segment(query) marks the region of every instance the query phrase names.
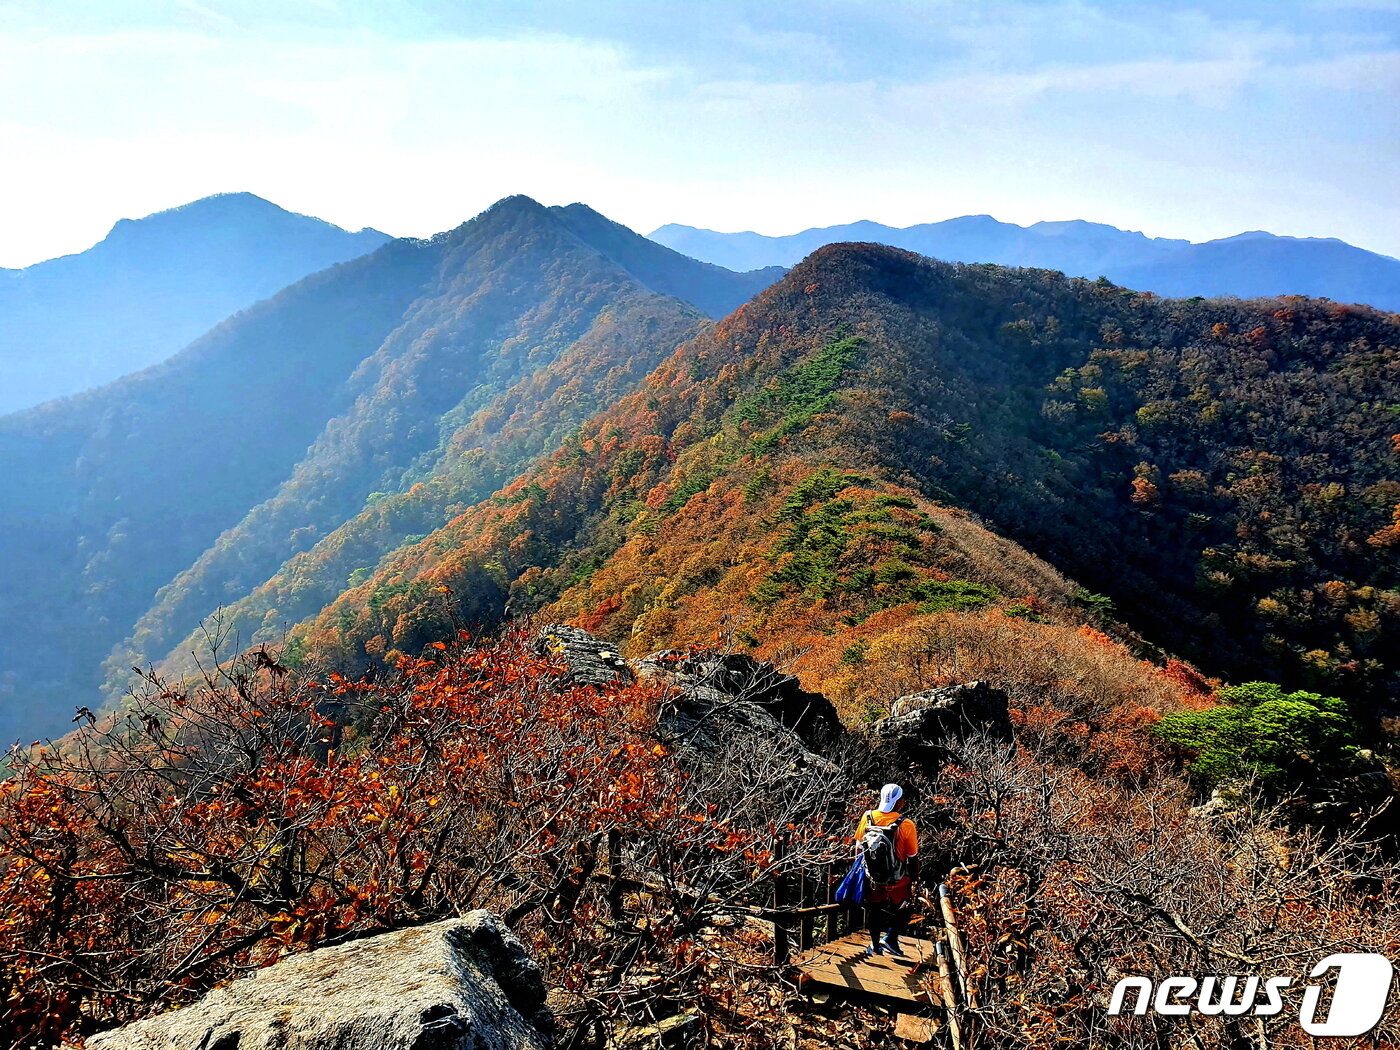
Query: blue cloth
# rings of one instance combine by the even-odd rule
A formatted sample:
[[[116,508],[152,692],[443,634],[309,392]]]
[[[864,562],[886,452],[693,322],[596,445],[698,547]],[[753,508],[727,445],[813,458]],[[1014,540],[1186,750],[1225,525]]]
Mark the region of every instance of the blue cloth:
[[[862,905],[866,899],[868,879],[863,856],[857,856],[852,868],[837,887],[835,899],[838,904],[849,907],[856,907]]]

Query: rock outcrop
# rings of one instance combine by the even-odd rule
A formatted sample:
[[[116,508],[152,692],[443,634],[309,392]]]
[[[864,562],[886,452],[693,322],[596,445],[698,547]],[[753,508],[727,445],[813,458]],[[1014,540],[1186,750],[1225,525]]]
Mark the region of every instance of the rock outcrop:
[[[1350,829],[1357,826],[1358,821],[1384,821],[1375,828],[1395,828],[1396,817],[1391,814],[1397,792],[1389,773],[1370,750],[1364,749],[1357,752],[1351,772],[1341,775],[1318,775],[1312,782],[1282,800],[1282,813],[1300,824]],[[1267,802],[1253,785],[1243,781],[1229,780],[1214,786],[1208,800],[1190,809],[1193,816],[1214,820],[1252,820],[1257,805]]]
[[[535,639],[536,648],[541,654],[552,656],[562,662],[566,668],[563,684],[605,686],[619,680],[630,682],[633,678],[632,671],[613,646],[598,639],[583,629],[563,624],[552,624],[541,628]]]
[[[639,677],[664,680],[675,691],[658,713],[657,736],[674,748],[680,761],[747,772],[768,789],[778,790],[793,779],[834,775],[837,767],[818,752],[842,735],[841,723],[826,698],[800,691],[795,679],[744,655],[710,656],[667,651],[651,655],[636,664]]]
[[[89,1038],[88,1050],[544,1050],[551,1045],[552,1018],[545,1004],[546,991],[540,971],[520,942],[492,912],[474,911],[461,918],[377,936],[289,957],[211,993],[191,1005]]]
[[[658,680],[671,687],[656,713],[656,736],[673,750],[679,762],[693,770],[730,770],[747,783],[746,793],[755,806],[812,786],[817,776],[828,778],[838,775],[838,767],[822,754],[847,737],[834,706],[823,696],[804,691],[796,678],[745,654],[719,654],[666,651],[629,663],[609,644],[576,627],[556,623],[539,629],[534,643],[538,651],[559,660],[566,668],[559,684],[604,686],[644,679]]]
[[[780,671],[771,664],[758,661],[746,654],[691,654],[672,650],[652,654],[638,663],[638,672],[644,677],[659,677],[686,693],[708,691],[755,705],[797,735],[806,747],[818,751],[826,749],[844,733],[836,708],[824,695],[803,691],[796,677]]]
[[[872,744],[878,751],[895,754],[906,760],[925,765],[940,765],[948,756],[947,742],[976,732],[995,740],[1010,740],[1012,733],[1007,694],[985,682],[973,681],[928,690],[898,698],[891,706],[891,715],[870,726],[869,734]]]

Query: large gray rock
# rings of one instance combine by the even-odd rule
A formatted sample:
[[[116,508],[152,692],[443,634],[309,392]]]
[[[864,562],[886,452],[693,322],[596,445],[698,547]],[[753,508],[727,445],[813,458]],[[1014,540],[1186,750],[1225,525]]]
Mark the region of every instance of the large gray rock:
[[[583,629],[563,624],[551,624],[540,629],[536,636],[535,645],[540,654],[554,657],[562,662],[566,668],[563,684],[605,686],[620,680],[624,684],[634,679],[631,670],[612,645],[596,638]]]
[[[802,701],[803,695],[829,708],[826,698],[797,691],[795,680],[745,656],[692,656],[670,651],[650,655],[636,664],[641,678],[661,679],[674,690],[658,712],[657,736],[673,748],[683,765],[762,773],[758,779],[775,791],[789,790],[794,782],[835,775],[836,765],[809,746],[808,742],[833,740],[841,728],[833,709],[828,717],[819,706]],[[782,696],[791,689],[790,704]],[[799,730],[799,725],[807,730],[807,739]]]
[[[464,917],[369,938],[289,957],[213,992],[187,1007],[94,1036],[85,1043],[90,1050],[544,1050],[551,1045],[552,1016],[545,1005],[546,990],[539,970],[517,938],[492,913],[474,910]]]
[[[709,691],[733,700],[741,700],[760,708],[792,732],[810,749],[822,751],[845,732],[835,707],[825,696],[802,689],[796,677],[743,653],[689,653],[669,649],[649,656],[638,662],[638,672],[644,677],[659,677],[683,692],[695,693]]]
[[[955,738],[977,733],[995,740],[1010,740],[1012,733],[1007,694],[985,682],[973,681],[928,690],[899,698],[891,706],[891,715],[873,724],[869,730],[871,741],[880,752],[892,752],[920,764],[931,765],[941,764],[949,754],[946,745]]]
[[[678,762],[690,772],[712,776],[727,772],[734,783],[742,782],[748,798],[756,806],[815,792],[815,784],[836,777],[840,768],[821,753],[845,736],[835,709],[822,695],[804,692],[795,678],[743,654],[697,654],[668,650],[629,664],[611,645],[574,626],[553,623],[540,629],[534,641],[538,651],[558,659],[566,668],[559,684],[604,686],[641,679],[659,680],[671,687],[657,710],[656,736],[673,749]]]

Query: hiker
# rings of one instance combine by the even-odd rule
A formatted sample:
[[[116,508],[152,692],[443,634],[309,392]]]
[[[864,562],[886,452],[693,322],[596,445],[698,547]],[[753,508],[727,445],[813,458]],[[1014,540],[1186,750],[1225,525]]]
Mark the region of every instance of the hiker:
[[[898,938],[909,917],[914,883],[920,876],[917,831],[913,821],[903,816],[897,808],[904,792],[899,785],[891,783],[882,787],[878,807],[862,815],[855,836],[858,849],[864,860],[869,889],[866,897],[871,945],[866,951],[867,957],[881,956],[886,950],[893,956],[904,957]]]

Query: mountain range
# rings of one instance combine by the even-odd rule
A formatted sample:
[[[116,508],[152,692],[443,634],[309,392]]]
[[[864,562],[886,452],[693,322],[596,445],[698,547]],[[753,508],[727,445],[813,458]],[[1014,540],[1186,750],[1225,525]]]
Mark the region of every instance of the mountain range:
[[[6,382],[0,388],[0,415],[92,388],[166,359],[219,322],[309,274],[365,254],[390,240],[390,236],[368,228],[352,233],[324,221],[286,211],[250,193],[221,194],[136,220],[120,219],[103,240],[88,250],[19,269],[0,269],[0,365]]]
[[[509,610],[587,626],[631,653],[725,640],[795,667],[807,687],[860,706],[862,683],[894,666],[983,670],[1000,680],[1043,658],[1046,698],[1060,690],[1089,640],[1058,633],[1066,618],[1129,629],[1140,653],[1160,662],[1181,654],[1216,676],[1280,681],[1355,697],[1372,716],[1395,709],[1398,668],[1389,654],[1400,620],[1400,498],[1393,407],[1400,399],[1400,319],[1372,309],[1301,298],[1177,301],[1038,269],[940,263],[887,245],[845,244],[822,247],[778,283],[667,358],[632,392],[488,499],[380,561],[292,638],[292,651],[358,670],[393,652],[411,654],[458,623],[495,623]]]
[[[12,495],[0,508],[0,614],[4,736],[61,731],[74,704],[95,696],[103,658],[117,645],[117,679],[145,654],[161,655],[216,609],[247,594],[287,562],[387,493],[425,492],[419,482],[447,470],[462,501],[483,498],[571,428],[618,398],[678,344],[767,285],[775,274],[740,275],[691,260],[617,226],[581,205],[549,209],[520,197],[504,200],[469,223],[429,240],[393,240],[367,256],[327,269],[228,319],[169,360],[104,387],[0,418],[0,460],[6,464]],[[359,538],[348,569],[316,585],[299,579],[297,601],[255,625],[277,633],[282,620],[316,612],[345,586],[345,574],[411,535],[442,524],[444,507],[423,505],[416,513],[384,513],[377,535]]]
[[[1271,968],[1326,946],[1375,954],[1400,943],[1393,865],[1400,679],[1400,314],[1303,295],[1174,298],[1042,267],[950,262],[868,240],[821,245],[790,267],[734,272],[642,237],[580,204],[552,208],[516,195],[434,238],[392,240],[239,309],[167,359],[99,387],[0,417],[0,736],[54,741],[0,757],[0,1046],[249,1045],[292,1025],[318,1046],[346,1044],[346,1010],[300,994],[307,963],[343,980],[347,950],[389,974],[364,1031],[424,1032],[425,1043],[638,1045],[674,1017],[713,1046],[847,1048],[900,1042],[892,1009],[794,1010],[776,978],[792,945],[731,918],[784,900],[795,931],[846,870],[839,847],[886,782],[903,784],[949,919],[961,916],[979,1010],[948,994],[940,1032],[964,1016],[998,1050],[1103,1043],[1133,1048],[1290,1042],[1289,1018],[1104,1021],[1101,992],[1123,973],[1187,972],[1207,954]],[[393,948],[466,912],[498,931],[452,966],[483,978],[409,1002],[414,951]],[[282,990],[232,1017],[227,992],[248,983]],[[483,1001],[524,1003],[509,1024]],[[1063,230],[1064,243],[1114,235]],[[416,953],[439,976],[445,955]]]
[[[1026,695],[1102,692],[1113,710],[1178,656],[1224,678],[1257,677],[1359,697],[1378,716],[1400,700],[1393,649],[1400,613],[1400,497],[1393,406],[1400,403],[1400,319],[1377,310],[1306,298],[1172,299],[1038,268],[948,263],[873,242],[823,246],[793,268],[739,273],[686,257],[577,204],[555,208],[512,196],[456,229],[426,240],[400,240],[306,278],[220,324],[167,361],[99,389],[0,418],[0,455],[13,483],[0,515],[0,684],[5,736],[62,733],[75,704],[117,703],[135,665],[179,675],[252,644],[275,643],[288,665],[358,671],[419,651],[457,629],[532,614],[583,625],[633,653],[721,639],[787,665],[857,716],[874,699],[865,686],[944,665],[1039,677]],[[1103,664],[1105,630],[1148,664]]]
[[[1153,237],[1083,220],[1039,222],[1024,228],[982,214],[899,228],[866,221],[808,230],[785,236],[719,232],[674,224],[659,227],[649,237],[687,255],[736,269],[792,265],[825,244],[849,241],[873,242],[899,247],[947,261],[1043,268],[1091,278],[1106,276],[1119,285],[1167,296],[1225,296],[1252,297],[1299,294],[1400,311],[1400,260],[1361,249],[1336,239],[1284,237],[1257,230],[1203,243]]]

